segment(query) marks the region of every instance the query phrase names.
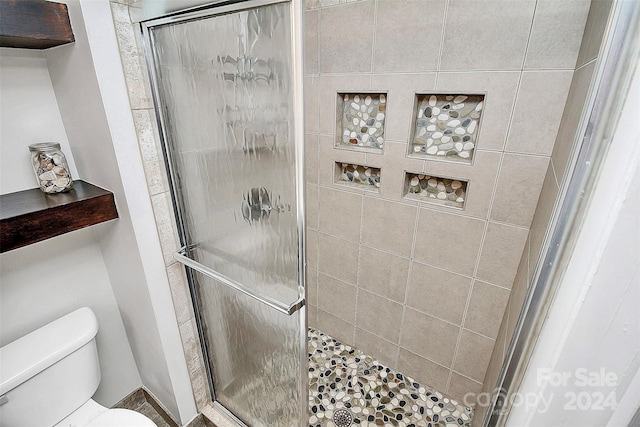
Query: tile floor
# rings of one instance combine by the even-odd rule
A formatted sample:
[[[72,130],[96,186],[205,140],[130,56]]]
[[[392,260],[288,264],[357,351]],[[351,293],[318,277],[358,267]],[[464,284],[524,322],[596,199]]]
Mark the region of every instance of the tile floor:
[[[352,425],[365,427],[384,426],[411,427],[469,426],[472,415],[472,409],[464,406],[434,390],[420,384],[411,378],[389,368],[354,348],[340,342],[317,330],[309,328],[309,351],[310,359],[309,374],[310,388],[309,393],[310,417],[310,427],[345,427]]]
[[[389,368],[359,350],[338,341],[320,331],[309,328],[308,334],[309,366],[309,391],[310,427],[345,427],[349,426],[370,427],[384,426],[405,427],[469,427],[473,412],[472,408],[466,407],[434,390],[420,384],[411,378]],[[161,414],[161,409],[150,403],[153,397],[139,389],[116,405],[141,412],[152,420],[160,427],[177,427],[166,414]],[[205,423],[201,418],[193,422],[190,427],[200,426]]]

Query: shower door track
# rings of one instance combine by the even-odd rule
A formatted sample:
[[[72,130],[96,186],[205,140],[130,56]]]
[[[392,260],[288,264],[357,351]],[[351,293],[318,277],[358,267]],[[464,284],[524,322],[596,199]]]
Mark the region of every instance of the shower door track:
[[[284,303],[278,300],[244,285],[219,273],[212,269],[186,256],[188,249],[185,245],[181,249],[173,254],[174,258],[179,262],[211,278],[264,304],[286,315],[291,315],[297,311],[305,305],[305,298],[301,297],[291,303]]]

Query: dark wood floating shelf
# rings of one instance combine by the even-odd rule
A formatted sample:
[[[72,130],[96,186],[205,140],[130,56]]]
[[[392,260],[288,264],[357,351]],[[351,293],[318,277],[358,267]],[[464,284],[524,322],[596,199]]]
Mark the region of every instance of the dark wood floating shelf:
[[[50,238],[99,223],[118,218],[118,216],[113,193],[81,180],[76,180],[71,191],[65,193],[51,194],[45,194],[38,188],[2,195],[0,195],[0,252],[5,252],[35,243]]]
[[[66,4],[51,2],[43,0],[0,0],[0,47],[5,47],[39,49],[44,49],[74,42],[74,38]]]

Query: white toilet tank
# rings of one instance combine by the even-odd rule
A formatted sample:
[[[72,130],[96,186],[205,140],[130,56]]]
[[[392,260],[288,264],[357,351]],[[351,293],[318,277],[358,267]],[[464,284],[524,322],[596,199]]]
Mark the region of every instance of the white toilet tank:
[[[84,307],[48,324],[37,330],[5,346],[0,349],[0,427],[53,426],[88,401],[95,392],[100,382],[100,372],[95,339],[98,329],[98,322],[91,309]]]

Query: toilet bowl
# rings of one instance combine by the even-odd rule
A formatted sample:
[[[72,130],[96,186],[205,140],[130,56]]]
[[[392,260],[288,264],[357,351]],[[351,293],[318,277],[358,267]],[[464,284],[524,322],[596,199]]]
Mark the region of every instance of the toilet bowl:
[[[0,426],[5,427],[108,427],[152,427],[157,425],[144,415],[131,410],[106,408],[91,399],[100,382],[100,372],[95,337],[98,330],[97,319],[92,311],[86,307],[77,310],[15,341],[0,348]]]
[[[116,426],[139,427],[152,427],[157,425],[148,418],[137,412],[125,409],[109,409],[90,399],[82,406],[75,411],[70,415],[55,425],[54,427],[74,427],[78,426],[89,427],[109,427]]]

